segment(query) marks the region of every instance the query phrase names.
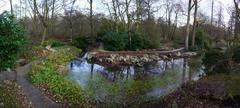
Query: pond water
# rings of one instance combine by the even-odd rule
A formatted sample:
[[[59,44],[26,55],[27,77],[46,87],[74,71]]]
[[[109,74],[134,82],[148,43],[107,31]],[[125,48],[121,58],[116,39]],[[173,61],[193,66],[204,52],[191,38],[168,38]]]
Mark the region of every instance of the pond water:
[[[199,57],[187,59],[183,58],[167,61],[158,61],[144,64],[142,67],[134,66],[123,66],[107,67],[97,64],[87,63],[86,56],[77,60],[73,60],[69,65],[69,78],[74,81],[80,84],[83,89],[86,90],[90,97],[94,99],[98,103],[103,103],[109,105],[117,105],[126,106],[140,103],[146,101],[158,99],[160,97],[168,94],[175,90],[185,82],[189,80],[198,80],[204,74],[203,67],[201,64],[201,60]]]

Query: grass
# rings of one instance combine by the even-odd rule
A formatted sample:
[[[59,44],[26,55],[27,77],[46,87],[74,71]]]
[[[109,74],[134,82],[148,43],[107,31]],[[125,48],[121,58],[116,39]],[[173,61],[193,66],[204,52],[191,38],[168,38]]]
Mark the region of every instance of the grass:
[[[74,47],[65,47],[67,46],[63,47],[56,48],[57,51],[49,54],[46,60],[44,60],[40,63],[33,65],[29,74],[29,78],[35,86],[42,87],[42,88],[47,89],[48,92],[50,92],[55,100],[56,101],[60,102],[69,106],[89,107],[91,107],[89,103],[87,95],[86,96],[84,92],[81,88],[80,85],[70,81],[64,73],[68,73],[66,67],[69,62],[70,61],[79,54],[81,50],[78,49]]]

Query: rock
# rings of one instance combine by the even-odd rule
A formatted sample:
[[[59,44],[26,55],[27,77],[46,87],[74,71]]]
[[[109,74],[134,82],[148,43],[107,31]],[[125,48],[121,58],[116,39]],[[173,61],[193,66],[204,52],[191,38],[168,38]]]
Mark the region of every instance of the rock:
[[[164,55],[161,57],[165,60],[169,58],[165,55]]]
[[[51,49],[51,45],[49,45],[45,47],[46,49],[52,52],[56,52],[56,50],[52,48]]]
[[[7,72],[11,72],[11,69],[9,68],[7,68]]]
[[[182,56],[181,55],[181,53],[179,52],[175,55],[178,57]]]
[[[198,54],[195,52],[188,52],[181,54],[185,57],[196,56]]]
[[[103,61],[100,57],[99,61],[102,62]]]

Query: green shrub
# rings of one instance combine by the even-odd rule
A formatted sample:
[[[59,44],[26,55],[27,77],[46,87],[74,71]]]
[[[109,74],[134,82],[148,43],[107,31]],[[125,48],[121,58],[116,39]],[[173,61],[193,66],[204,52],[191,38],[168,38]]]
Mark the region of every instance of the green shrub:
[[[23,28],[19,25],[17,23],[14,17],[7,12],[5,12],[0,15],[0,50],[0,70],[4,70],[8,68],[14,68],[17,59],[20,51],[25,42],[26,42]]]
[[[87,38],[85,37],[76,37],[78,38],[74,39],[72,45],[76,47],[81,49],[86,50],[89,44],[89,42]]]
[[[145,38],[148,37],[140,34],[141,33],[131,32],[130,34],[132,39],[131,44],[131,48],[130,46],[128,33],[124,32],[108,32],[101,38],[101,42],[102,40],[104,44],[104,48],[107,50],[113,51],[130,50],[138,50],[145,49],[156,48],[156,46],[151,43],[148,39]]]
[[[60,47],[65,45],[63,42],[55,40],[52,40],[51,45],[53,47]]]
[[[196,31],[195,44],[197,49],[210,49],[211,47],[212,41],[209,37],[202,29],[198,28]]]
[[[60,47],[66,45],[62,42],[57,40],[48,40],[44,41],[44,42],[42,46],[45,47],[49,45],[51,45],[51,47]]]
[[[154,43],[151,43],[146,37],[148,36],[142,35],[139,33],[134,32],[132,33],[131,34],[132,40],[132,44],[130,48],[129,43],[129,39],[128,41],[126,49],[134,50],[135,52],[135,50],[148,49],[157,48],[152,44]]]
[[[102,40],[104,44],[104,48],[107,50],[114,51],[124,50],[126,48],[127,42],[127,33],[121,33],[113,32],[109,32],[105,34]]]
[[[240,47],[236,47],[234,50],[233,57],[234,61],[238,63],[240,63]]]

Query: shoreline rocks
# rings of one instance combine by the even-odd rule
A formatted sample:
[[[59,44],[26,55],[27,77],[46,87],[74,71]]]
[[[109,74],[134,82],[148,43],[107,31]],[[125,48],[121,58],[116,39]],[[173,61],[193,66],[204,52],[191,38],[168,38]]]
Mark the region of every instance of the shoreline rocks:
[[[144,52],[139,53],[133,52],[125,52],[127,53],[120,52],[122,53],[115,52],[111,53],[107,52],[90,52],[87,57],[87,60],[94,63],[108,65],[134,65],[141,66],[145,63],[146,63],[163,60],[170,60],[180,58],[184,58],[196,56],[198,54],[195,52],[184,52],[180,51],[165,53],[160,53],[156,51],[155,53],[151,53],[151,54],[148,52],[144,53]]]

